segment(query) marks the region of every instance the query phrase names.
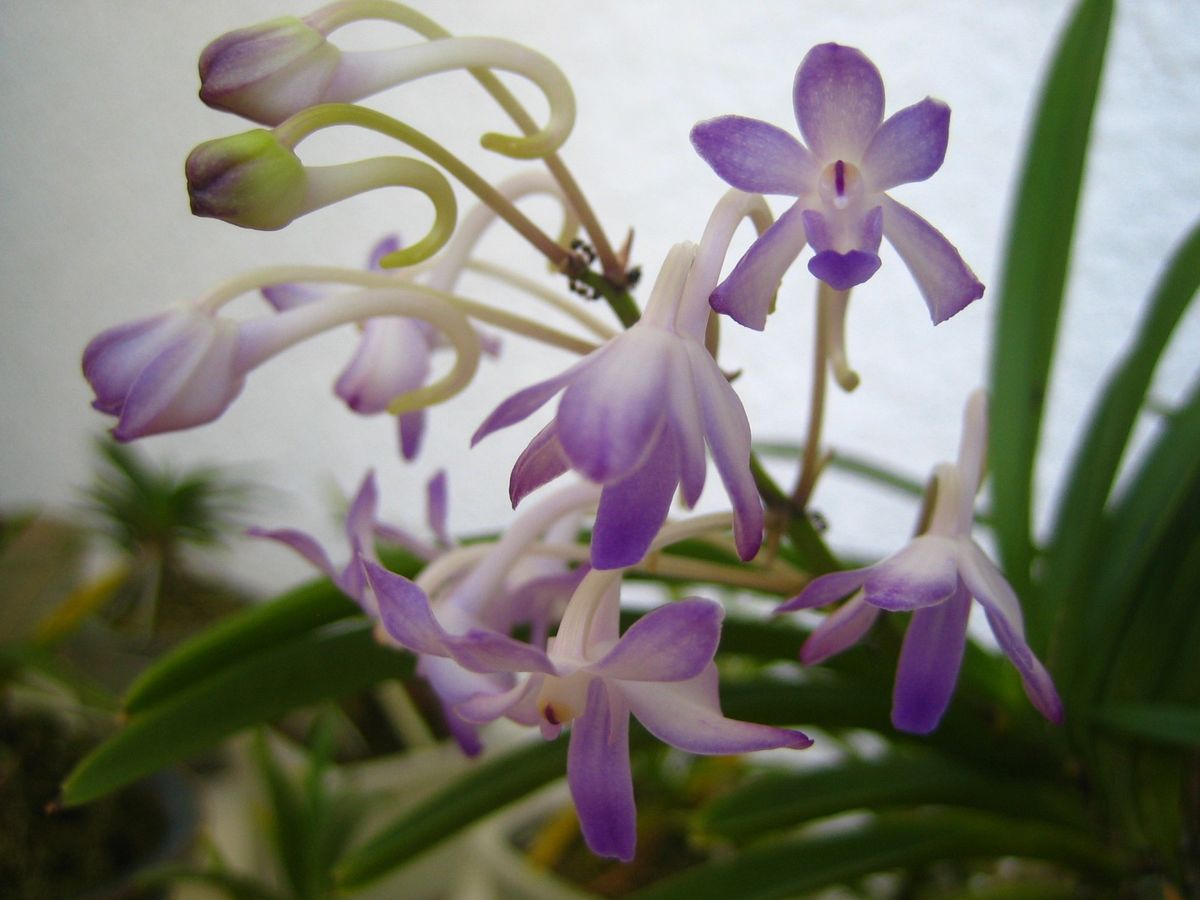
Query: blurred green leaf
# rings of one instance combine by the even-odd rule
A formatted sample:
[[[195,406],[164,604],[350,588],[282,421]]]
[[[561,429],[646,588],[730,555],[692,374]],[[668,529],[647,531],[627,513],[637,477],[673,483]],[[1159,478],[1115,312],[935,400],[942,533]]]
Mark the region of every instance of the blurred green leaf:
[[[956,810],[925,810],[908,813],[883,815],[833,830],[751,846],[730,858],[695,867],[631,895],[638,900],[694,900],[699,897],[736,897],[740,900],[780,900],[838,884],[850,884],[869,874],[896,869],[915,869],[936,861],[1017,856],[1066,863],[1105,885],[1120,868],[1120,861],[1104,848],[1072,832],[1044,824]]]
[[[124,728],[83,760],[64,782],[61,800],[66,807],[85,803],[139,777],[185,759],[248,726],[269,721],[293,709],[342,696],[371,686],[385,679],[408,677],[413,667],[411,656],[379,645],[373,637],[373,624],[356,618],[330,624],[225,667],[131,718]]]
[[[925,485],[917,479],[851,453],[833,448],[828,464],[829,469],[858,477],[871,483],[890,488],[902,494],[919,498],[924,494]],[[802,444],[775,441],[771,442],[755,442],[754,448],[761,456],[800,459],[804,449]]]
[[[1029,599],[1030,569],[1034,553],[1031,537],[1032,482],[1036,450],[1069,261],[1094,107],[1099,89],[1113,8],[1113,0],[1083,0],[1076,8],[1059,41],[1032,126],[1012,219],[996,306],[996,327],[992,356],[989,462],[993,469],[993,516],[1004,567],[1018,594]]]
[[[1189,748],[1200,747],[1200,707],[1151,703],[1147,704],[1112,704],[1097,708],[1091,716],[1098,724],[1132,737],[1147,741]]]
[[[1144,595],[1142,585],[1148,576],[1170,579],[1178,566],[1187,558],[1187,549],[1195,539],[1195,503],[1200,494],[1200,383],[1196,385],[1181,411],[1167,419],[1158,439],[1153,443],[1107,518],[1106,538],[1097,553],[1096,574],[1084,614],[1064,624],[1059,640],[1063,648],[1064,676],[1070,676],[1068,691],[1080,712],[1095,702],[1117,660],[1123,638],[1137,615],[1161,616],[1168,607],[1183,604],[1186,612],[1193,608],[1195,596],[1173,596],[1173,592],[1161,590]],[[1158,648],[1139,647],[1128,650],[1153,654]]]
[[[870,761],[851,759],[819,768],[769,772],[736,792],[720,797],[701,812],[700,825],[706,833],[740,842],[756,839],[770,832],[790,828],[811,820],[860,809],[877,812],[895,806],[942,804],[978,809],[1028,819],[1041,820],[1082,828],[1088,818],[1078,795],[1048,781],[1008,776],[973,768],[930,753],[905,753]]]
[[[1200,225],[1193,229],[1173,255],[1154,292],[1135,338],[1123,361],[1109,379],[1079,443],[1057,511],[1041,602],[1029,607],[1030,629],[1043,635],[1057,613],[1059,622],[1069,623],[1083,614],[1090,601],[1090,579],[1095,573],[1095,552],[1104,523],[1104,509],[1139,412],[1148,403],[1147,395],[1157,363],[1176,328],[1200,287]],[[1069,669],[1074,660],[1064,660]]]
[[[249,609],[219,623],[155,662],[132,684],[124,700],[124,710],[132,717],[172,698],[206,678],[322,626],[360,613],[360,609],[327,579],[319,579],[299,587],[275,599]]]
[[[138,884],[147,887],[167,886],[179,882],[197,884],[221,892],[232,900],[289,900],[251,879],[231,872],[204,868],[188,864],[165,864],[139,873],[136,879]]]
[[[364,845],[352,851],[342,860],[335,874],[337,882],[347,888],[358,887],[381,877],[432,846],[487,815],[547,784],[564,776],[567,753],[566,737],[557,741],[527,744],[482,762],[384,828]]]
[[[271,808],[269,828],[282,870],[296,900],[310,900],[319,896],[320,874],[314,867],[320,862],[314,856],[311,844],[311,830],[313,825],[304,802],[276,759],[268,745],[265,733],[260,730],[254,743],[254,759],[261,779],[266,788]]]

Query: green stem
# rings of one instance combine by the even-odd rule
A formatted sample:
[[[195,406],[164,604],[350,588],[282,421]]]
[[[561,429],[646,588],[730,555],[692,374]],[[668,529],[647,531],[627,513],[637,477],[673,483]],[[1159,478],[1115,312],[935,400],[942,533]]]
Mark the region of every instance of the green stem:
[[[311,107],[291,117],[274,130],[281,142],[293,147],[304,138],[318,130],[337,125],[352,125],[375,131],[407,144],[435,161],[458,180],[526,239],[556,267],[565,272],[578,265],[576,258],[547,235],[498,190],[440,144],[410,126],[380,112],[350,104],[334,103]]]
[[[607,302],[624,327],[628,328],[637,323],[641,315],[636,303],[627,290],[605,276],[587,269],[580,268],[576,270],[569,270],[569,274],[576,280],[590,287]]]
[[[625,264],[619,259],[578,183],[556,151],[542,157],[548,169],[579,218],[601,263],[604,276],[620,289],[628,283]],[[389,0],[349,0],[336,20],[338,25],[365,18],[371,18],[394,22],[410,29],[431,40],[453,37],[452,33],[415,10]],[[524,133],[532,134],[539,130],[536,123],[516,98],[489,68],[469,68],[470,73]]]

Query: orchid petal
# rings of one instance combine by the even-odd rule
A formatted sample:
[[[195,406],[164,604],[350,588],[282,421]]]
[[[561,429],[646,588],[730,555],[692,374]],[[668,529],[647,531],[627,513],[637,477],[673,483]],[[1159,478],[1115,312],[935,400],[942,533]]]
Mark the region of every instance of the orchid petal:
[[[816,665],[856,644],[867,632],[880,614],[880,609],[866,602],[865,595],[859,593],[826,617],[801,646],[800,661],[806,665]]]
[[[266,529],[253,527],[246,530],[247,535],[275,541],[287,546],[319,570],[332,578],[336,576],[336,569],[326,552],[312,536],[294,529]]]
[[[1057,724],[1063,722],[1063,706],[1050,674],[1030,649],[1024,635],[1023,620],[1018,599],[1009,584],[991,561],[973,541],[964,540],[960,542],[959,563],[960,571],[967,588],[985,610],[989,624],[1002,650],[1020,673],[1025,691],[1033,705],[1049,720]]]
[[[482,423],[471,438],[472,447],[491,433],[522,421],[542,406],[577,376],[595,363],[612,344],[608,344],[579,361],[557,376],[530,386],[512,395],[500,404]]]
[[[191,427],[214,420],[227,409],[244,385],[244,376],[235,366],[237,347],[237,325],[198,314],[188,329],[160,352],[138,373],[123,401],[113,436],[122,441],[144,436]]]
[[[685,344],[689,357],[706,439],[719,474],[731,501],[734,515],[734,539],[740,557],[744,560],[753,559],[761,545],[764,522],[764,514],[760,498],[750,467],[751,437],[749,423],[740,400],[707,351],[693,341]]]
[[[261,287],[260,291],[263,297],[276,311],[281,312],[299,306],[319,300],[327,294],[327,290],[308,284],[283,283]]]
[[[832,250],[826,250],[815,255],[808,263],[810,273],[836,290],[845,291],[868,280],[881,267],[881,259],[877,254],[854,250],[842,254]]]
[[[724,281],[720,283],[710,296],[710,305],[715,311],[728,315],[743,326],[760,331],[764,329],[773,298],[784,275],[804,247],[806,238],[802,215],[803,209],[798,201],[764,232],[751,246]]]
[[[808,150],[786,131],[763,121],[736,115],[727,115],[698,123],[691,131],[691,141],[698,154],[710,165],[718,176],[734,187],[750,193],[780,194],[798,197],[811,190],[819,171],[819,165]]]
[[[594,854],[628,861],[633,858],[636,845],[636,809],[634,800],[628,743],[628,712],[610,696],[603,680],[596,679],[589,686],[585,711],[573,724],[568,754],[567,777],[585,840]]]
[[[481,629],[472,629],[463,635],[447,637],[446,642],[456,660],[465,668],[473,672],[486,673],[511,672],[539,672],[553,675],[558,673],[555,665],[542,650],[503,634]]]
[[[690,753],[721,755],[784,747],[800,749],[811,745],[811,739],[798,731],[729,719],[721,713],[718,695],[718,678],[715,665],[710,664],[700,675],[683,682],[619,682],[615,687],[625,698],[634,715],[658,739],[672,746]]]
[[[870,191],[883,191],[901,184],[922,181],[932,176],[942,166],[948,145],[950,112],[949,106],[938,100],[928,98],[897,112],[883,123],[873,137],[862,158],[862,170]]]
[[[884,235],[897,251],[917,283],[935,324],[946,320],[983,295],[984,288],[953,245],[935,228],[911,210],[886,196],[880,198],[884,209]]]
[[[382,413],[396,397],[419,387],[426,381],[430,371],[429,347],[421,331],[413,327],[411,321],[401,318],[372,318],[366,322],[356,351],[336,382],[335,392],[353,410],[361,414]]]
[[[384,236],[372,247],[368,256],[367,265],[368,270],[380,271],[384,269],[381,264],[382,259],[400,250],[402,245],[399,234],[392,233]]]
[[[557,414],[557,434],[564,451],[576,470],[592,481],[605,484],[628,475],[642,464],[661,431],[666,418],[662,387],[667,379],[671,343],[676,337],[660,328],[632,328],[611,342],[604,362],[579,373],[565,389]]]
[[[376,598],[380,620],[388,634],[401,645],[415,652],[435,656],[452,656],[447,640],[451,637],[440,625],[434,615],[428,598],[422,589],[413,582],[370,561],[364,561],[367,581]]]
[[[635,565],[642,559],[666,517],[679,482],[678,451],[674,437],[668,432],[664,432],[644,463],[634,472],[618,482],[605,486],[601,494],[595,521],[591,550],[591,565],[597,569],[611,569]]]
[[[684,503],[690,508],[696,504],[704,487],[707,471],[703,424],[696,394],[696,387],[690,371],[690,362],[685,349],[677,344],[673,344],[671,350],[671,370],[667,387],[667,400],[669,425],[677,441],[680,454],[681,485]]]
[[[955,687],[965,648],[966,632],[971,606],[971,596],[961,582],[952,597],[939,605],[921,608],[914,612],[903,642],[893,692],[892,722],[897,729],[914,734],[927,734],[936,729],[949,703]]]
[[[808,51],[796,74],[793,89],[794,110],[801,133],[807,145],[820,160],[830,162],[839,159],[855,162],[859,161],[883,119],[884,87],[878,69],[860,50],[827,42]]]
[[[824,606],[839,600],[862,587],[863,583],[874,567],[867,567],[827,573],[816,578],[807,584],[800,594],[775,609],[775,614]]]
[[[476,694],[456,704],[454,710],[467,722],[482,724],[506,716],[521,724],[531,726],[537,724],[539,717],[536,706],[532,704],[541,688],[543,677],[535,675],[507,691],[499,693],[482,693]]]
[[[448,497],[447,474],[444,469],[439,469],[427,484],[427,520],[430,529],[440,543],[447,546],[451,545],[453,541],[447,529],[448,507]]]
[[[553,419],[530,442],[514,464],[509,480],[509,497],[514,510],[525,496],[558,477],[570,469],[570,463],[557,436],[557,420]]]
[[[720,604],[702,598],[688,598],[655,609],[635,622],[607,655],[587,669],[592,673],[603,678],[647,682],[677,682],[695,677],[711,663],[719,642],[721,622],[724,612]]]
[[[926,534],[916,538],[899,551],[871,568],[863,582],[867,601],[878,608],[894,611],[904,611],[932,605],[945,601],[957,590],[958,582],[954,541],[937,535]]]
[[[425,409],[419,409],[404,413],[397,417],[398,438],[402,456],[405,460],[410,461],[414,460],[418,454],[424,437],[426,422]]]

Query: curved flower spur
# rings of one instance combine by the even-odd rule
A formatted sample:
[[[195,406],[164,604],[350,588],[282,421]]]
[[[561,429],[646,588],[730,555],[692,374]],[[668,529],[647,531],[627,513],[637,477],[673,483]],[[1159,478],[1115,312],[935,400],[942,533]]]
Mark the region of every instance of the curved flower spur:
[[[840,292],[868,280],[881,265],[878,250],[883,236],[894,246],[917,282],[935,324],[948,319],[983,294],[983,286],[947,239],[924,219],[886,194],[892,187],[929,178],[943,163],[948,140],[949,106],[930,97],[883,120],[884,86],[877,68],[857,49],[829,43],[816,46],[805,56],[794,78],[793,97],[795,116],[807,146],[773,124],[732,114],[696,124],[691,135],[695,149],[723,180],[744,191],[792,196],[797,201],[758,239],[711,296],[713,308],[756,330],[764,329],[773,296],[783,276],[807,242],[817,251],[808,266],[813,275]]]
[[[1050,675],[1026,643],[1020,602],[1000,571],[971,537],[975,497],[984,474],[984,457],[987,438],[987,395],[979,389],[968,400],[957,464],[939,464],[934,473],[936,495],[927,528],[900,551],[871,566],[826,574],[812,581],[799,595],[776,609],[777,613],[826,606],[854,592],[854,596],[813,631],[801,650],[801,661],[813,665],[855,644],[874,622],[880,610],[913,612],[900,655],[893,697],[892,721],[898,729],[923,734],[935,730],[952,697],[965,647],[967,624],[973,598],[981,605],[1001,649],[1019,671],[1028,698],[1044,717],[1060,724],[1064,710]]]

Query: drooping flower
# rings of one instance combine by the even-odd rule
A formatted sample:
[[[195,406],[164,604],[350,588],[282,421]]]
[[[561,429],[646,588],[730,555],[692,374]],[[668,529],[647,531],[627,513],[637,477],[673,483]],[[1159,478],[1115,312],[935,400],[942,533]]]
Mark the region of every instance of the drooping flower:
[[[474,434],[473,445],[492,432],[525,419],[561,391],[562,396],[554,419],[535,436],[514,466],[510,480],[510,497],[515,507],[528,493],[571,469],[603,487],[592,540],[592,565],[603,570],[637,564],[665,519],[677,488],[682,486],[684,502],[690,507],[698,499],[706,477],[706,442],[735,509],[735,545],[744,560],[755,556],[762,539],[763,511],[749,468],[750,431],[741,402],[703,343],[704,316],[697,317],[684,299],[697,293],[688,277],[709,278],[712,266],[698,264],[696,246],[683,242],[669,251],[642,318],[636,324],[559,375],[522,390],[499,405]]]
[[[238,395],[250,370],[300,342],[335,327],[379,316],[392,315],[425,318],[452,342],[457,355],[453,369],[435,383],[409,393],[412,409],[448,398],[467,385],[477,369],[480,340],[464,314],[451,306],[407,289],[399,280],[395,287],[361,290],[342,297],[335,303],[303,303],[269,316],[235,322],[218,314],[221,306],[231,298],[220,290],[198,301],[179,305],[165,313],[110,328],[92,340],[83,353],[83,373],[95,392],[94,408],[118,418],[112,434],[121,441],[202,425],[219,417]]]
[[[801,660],[812,665],[856,643],[872,625],[880,610],[913,612],[900,655],[893,697],[892,722],[901,730],[922,734],[935,730],[951,699],[965,648],[966,631],[972,598],[982,606],[989,624],[1003,652],[1017,668],[1029,699],[1042,715],[1056,723],[1062,722],[1063,708],[1050,675],[1026,643],[1019,599],[1000,571],[971,536],[974,501],[983,474],[986,439],[986,395],[981,389],[969,397],[957,464],[942,464],[935,469],[936,494],[928,528],[895,554],[869,567],[826,574],[812,581],[799,595],[778,608],[777,613],[825,606],[853,593],[853,597],[823,622],[807,640],[801,651]]]
[[[236,397],[244,383],[245,369],[239,363],[239,332],[235,323],[212,316],[190,305],[180,305],[162,314],[109,328],[89,343],[82,358],[83,373],[96,394],[93,408],[118,418],[112,434],[120,441],[200,425],[218,417]]]
[[[420,387],[427,381],[431,370],[431,354],[437,342],[437,333],[421,320],[392,316],[369,319],[364,324],[356,350],[335,383],[334,391],[351,410],[362,415],[383,414],[395,398]],[[307,285],[281,284],[264,287],[261,293],[273,307],[280,311],[327,297],[327,292]],[[419,409],[397,416],[397,429],[402,455],[408,461],[416,458],[425,430],[425,410]],[[380,270],[380,260],[399,249],[400,241],[397,235],[387,235],[372,248],[367,265],[368,270]]]
[[[949,106],[929,97],[884,119],[884,86],[877,68],[857,49],[829,43],[813,47],[802,62],[794,80],[793,97],[795,116],[806,146],[782,129],[763,121],[732,115],[697,123],[691,135],[695,149],[723,180],[744,191],[792,196],[797,201],[760,237],[711,296],[713,308],[754,329],[762,330],[778,283],[807,242],[817,251],[808,266],[813,275],[838,290],[846,290],[869,279],[880,266],[878,251],[883,236],[894,246],[917,282],[935,324],[948,319],[983,294],[983,287],[952,245],[932,225],[885,193],[894,186],[926,179],[941,167],[948,143]]]
[[[586,841],[595,854],[626,860],[633,858],[636,841],[636,818],[628,744],[628,721],[631,713],[658,739],[690,753],[729,754],[784,747],[806,748],[812,741],[801,732],[724,718],[717,694],[717,672],[713,658],[718,645],[723,609],[716,602],[692,597],[655,609],[619,636],[619,574],[596,571],[587,576],[577,590],[547,651],[480,629],[450,636],[431,612],[427,599],[404,581],[375,566],[368,566],[368,578],[378,595],[383,624],[401,644],[452,655],[464,668],[481,672],[525,672],[533,675],[505,693],[482,693],[459,702],[455,711],[469,721],[487,722],[504,715],[526,725],[539,724],[546,739],[556,738],[564,725],[572,724],[566,774]]]

